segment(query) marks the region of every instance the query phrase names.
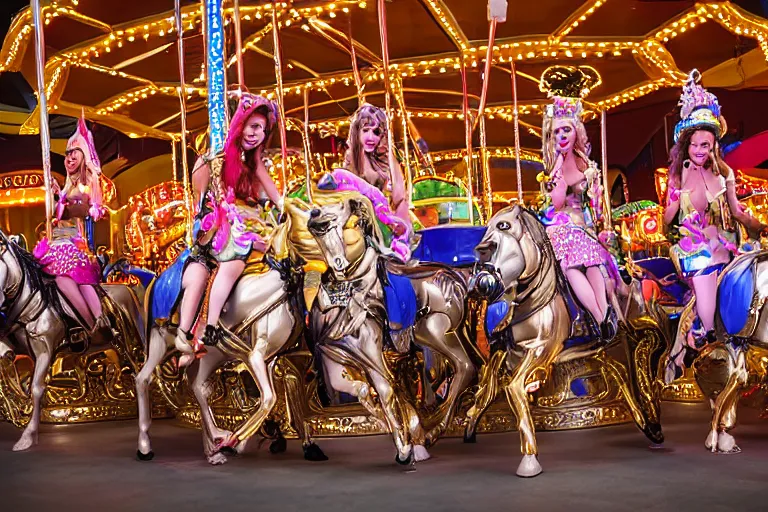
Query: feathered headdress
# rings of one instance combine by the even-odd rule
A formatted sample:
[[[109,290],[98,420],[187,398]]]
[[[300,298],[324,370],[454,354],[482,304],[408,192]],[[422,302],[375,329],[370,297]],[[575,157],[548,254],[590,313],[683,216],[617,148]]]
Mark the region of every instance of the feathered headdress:
[[[236,110],[232,116],[224,148],[225,156],[223,175],[225,186],[236,189],[239,178],[244,168],[240,158],[240,138],[247,120],[260,108],[266,119],[264,146],[268,142],[277,122],[277,109],[275,103],[263,97],[246,92],[241,95]]]
[[[698,69],[693,69],[683,87],[683,91],[679,102],[681,119],[674,128],[674,141],[677,142],[682,132],[690,128],[708,127],[713,129],[719,138],[725,134],[726,128],[725,122],[721,115],[721,109],[717,97],[698,83],[702,77]]]
[[[596,87],[602,83],[601,77],[594,68],[587,66],[578,66],[578,67],[558,65],[547,68],[542,74],[539,84],[539,89],[547,94],[553,101],[545,110],[545,116],[557,119],[565,118],[577,120],[581,120],[582,108],[582,100]]]

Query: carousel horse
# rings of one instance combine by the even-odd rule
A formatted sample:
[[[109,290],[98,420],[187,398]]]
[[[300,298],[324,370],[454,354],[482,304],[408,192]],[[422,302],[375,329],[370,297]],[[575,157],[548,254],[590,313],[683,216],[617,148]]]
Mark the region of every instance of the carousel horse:
[[[3,370],[0,378],[12,378],[8,369],[16,355],[29,355],[35,362],[31,384],[31,417],[20,439],[13,447],[14,452],[25,450],[37,444],[42,402],[46,387],[46,380],[55,357],[59,351],[77,346],[71,339],[78,331],[88,331],[84,321],[56,286],[54,278],[43,273],[40,265],[34,257],[0,232],[0,313],[2,320],[0,331],[0,366]],[[136,370],[142,343],[141,309],[134,293],[124,285],[103,286],[102,306],[109,320],[112,337],[111,343],[123,359]],[[78,348],[87,351],[94,344],[87,341]],[[15,387],[22,400],[27,399],[20,385]]]
[[[313,199],[316,205],[310,212],[306,225],[329,269],[323,276],[310,312],[310,325],[319,350],[326,357],[345,367],[348,380],[357,381],[354,390],[361,403],[392,433],[397,451],[397,463],[408,464],[429,458],[425,445],[436,440],[449,424],[461,394],[467,389],[474,375],[474,368],[466,351],[468,344],[464,331],[466,286],[465,279],[452,269],[441,265],[405,265],[388,256],[390,252],[384,245],[372,205],[364,196],[351,192],[338,192],[324,199],[319,192]],[[384,361],[385,341],[391,341],[392,348],[401,353],[409,349],[412,341],[448,358],[454,371],[453,381],[437,426],[425,434],[415,409],[405,398],[397,379]]]
[[[204,450],[208,462],[214,465],[225,464],[227,460],[225,453],[242,453],[248,439],[260,429],[276,404],[277,398],[274,388],[274,377],[277,358],[294,346],[303,329],[303,306],[298,302],[301,274],[287,259],[279,262],[269,257],[269,249],[266,258],[267,264],[250,263],[230,295],[220,320],[225,335],[219,344],[207,347],[207,353],[200,359],[190,387],[200,407]],[[149,401],[149,387],[156,369],[174,349],[174,339],[177,328],[170,323],[161,324],[154,319],[171,317],[173,312],[163,311],[163,289],[180,279],[188,250],[180,256],[175,263],[152,283],[147,293],[148,318],[150,327],[146,361],[136,377],[136,387],[139,409],[139,434],[137,456],[139,460],[150,460],[155,456],[150,444],[151,407]],[[206,382],[216,369],[226,362],[231,360],[241,361],[247,368],[259,390],[260,404],[233,433],[217,427],[209,403]],[[304,452],[306,460],[326,460],[327,458],[305,433],[301,421],[297,421],[296,429],[304,440]],[[287,225],[280,225],[272,235],[271,244],[278,244],[285,236]]]
[[[527,394],[536,391],[547,376],[551,365],[595,354],[601,357],[602,369],[607,381],[616,383],[627,402],[635,422],[651,441],[658,444],[664,441],[658,421],[659,397],[656,391],[654,365],[648,352],[661,353],[666,348],[657,336],[655,345],[638,351],[636,346],[630,347],[629,362],[630,372],[604,353],[607,344],[597,335],[587,336],[580,340],[574,339],[573,330],[579,319],[587,317],[571,297],[561,269],[556,260],[543,225],[534,214],[518,205],[500,210],[490,221],[485,235],[477,247],[481,268],[473,277],[470,291],[488,300],[485,328],[492,348],[492,357],[481,371],[480,383],[475,403],[468,412],[465,439],[473,435],[477,421],[502,388],[518,422],[523,458],[517,470],[519,477],[534,477],[542,471],[539,461],[534,425]],[[633,336],[632,329],[656,328],[653,324],[643,325],[652,316],[645,309],[637,281],[623,290],[626,301],[622,308],[615,293],[610,293],[620,321],[627,322],[627,337]],[[647,353],[643,365],[633,357],[639,352]],[[624,282],[616,275],[620,289]]]
[[[693,365],[696,381],[710,401],[712,416],[710,431],[705,442],[706,448],[714,453],[734,454],[741,451],[729,431],[735,426],[738,403],[744,389],[748,387],[755,389],[765,383],[768,371],[768,310],[765,306],[768,296],[768,250],[756,250],[736,257],[723,271],[718,280],[716,315],[718,341],[701,347]],[[695,313],[695,297],[682,310],[672,353],[684,350]],[[667,383],[674,377],[674,372],[668,369],[666,375]]]

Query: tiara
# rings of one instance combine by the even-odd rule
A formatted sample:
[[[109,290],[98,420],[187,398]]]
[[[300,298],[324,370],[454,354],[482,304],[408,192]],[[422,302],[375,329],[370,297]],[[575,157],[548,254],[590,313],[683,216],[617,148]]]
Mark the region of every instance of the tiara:
[[[712,127],[720,137],[724,134],[724,124],[721,117],[721,109],[717,97],[700,85],[701,75],[697,69],[692,69],[683,87],[683,91],[678,104],[681,108],[680,114],[681,119],[675,127],[673,140],[677,141],[684,130],[697,127]]]

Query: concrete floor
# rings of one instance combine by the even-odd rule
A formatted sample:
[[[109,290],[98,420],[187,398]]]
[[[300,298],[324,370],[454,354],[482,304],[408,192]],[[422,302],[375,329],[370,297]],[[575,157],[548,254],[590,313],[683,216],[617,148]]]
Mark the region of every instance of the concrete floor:
[[[39,445],[25,454],[10,451],[20,432],[8,424],[0,424],[0,511],[110,511],[308,511],[497,511],[640,511],[721,511],[768,510],[768,422],[758,419],[755,411],[742,408],[739,426],[734,433],[743,453],[729,456],[709,454],[704,447],[709,415],[705,405],[664,404],[666,448],[652,451],[640,433],[630,425],[579,431],[539,433],[540,460],[545,472],[535,479],[518,479],[514,473],[520,458],[517,433],[479,436],[477,445],[464,445],[460,439],[444,439],[431,450],[434,459],[418,465],[415,472],[405,472],[395,464],[391,440],[384,436],[325,440],[319,442],[331,460],[321,463],[305,462],[298,441],[289,441],[287,453],[274,456],[254,442],[243,457],[233,458],[226,466],[212,467],[203,460],[199,432],[178,427],[171,421],[156,421],[152,428],[155,459],[150,462],[135,461],[136,423],[126,422],[42,427]]]

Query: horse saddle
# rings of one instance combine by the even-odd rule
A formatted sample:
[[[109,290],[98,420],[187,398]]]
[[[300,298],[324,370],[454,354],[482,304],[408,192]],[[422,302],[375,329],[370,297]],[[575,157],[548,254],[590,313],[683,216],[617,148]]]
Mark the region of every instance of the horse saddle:
[[[718,310],[721,321],[726,333],[732,336],[750,337],[756,325],[761,308],[754,303],[760,300],[759,293],[756,293],[757,271],[756,266],[758,262],[768,258],[768,254],[764,252],[756,252],[742,255],[733,262],[724,273],[718,287]]]

